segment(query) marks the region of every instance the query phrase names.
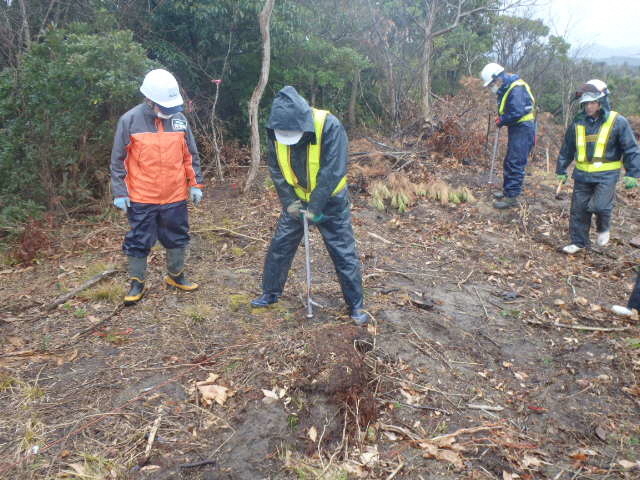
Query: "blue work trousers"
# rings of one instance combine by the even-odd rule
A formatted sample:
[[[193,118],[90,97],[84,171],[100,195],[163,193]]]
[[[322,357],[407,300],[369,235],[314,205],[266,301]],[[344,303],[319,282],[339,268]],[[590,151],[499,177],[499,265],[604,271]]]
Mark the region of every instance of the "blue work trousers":
[[[190,239],[189,232],[187,205],[186,200],[163,205],[132,202],[127,211],[128,218],[131,230],[126,234],[123,244],[123,251],[127,256],[138,257],[146,257],[157,240],[167,249],[183,248],[188,245]]]
[[[533,121],[528,121],[517,124],[508,127],[508,142],[507,151],[503,165],[503,191],[505,196],[510,198],[520,196],[525,174],[525,169],[530,151],[533,147],[535,138],[535,125]]]

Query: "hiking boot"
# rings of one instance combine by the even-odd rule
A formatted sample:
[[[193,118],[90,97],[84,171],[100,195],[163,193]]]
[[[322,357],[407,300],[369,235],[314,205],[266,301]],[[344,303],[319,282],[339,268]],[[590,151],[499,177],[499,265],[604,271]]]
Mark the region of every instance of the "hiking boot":
[[[135,304],[143,297],[144,293],[144,283],[137,278],[132,278],[130,288],[128,292],[124,297],[123,301],[125,306],[130,306]]]
[[[493,207],[497,209],[507,209],[511,208],[516,207],[518,206],[518,202],[517,197],[504,197],[504,199],[496,201],[493,203]]]
[[[501,191],[496,191],[492,193],[493,198],[496,199],[501,199],[505,197],[504,193]]]
[[[562,251],[567,254],[571,255],[576,253],[583,249],[583,247],[580,247],[574,244],[570,244],[562,248]]]
[[[275,294],[264,293],[259,297],[255,299],[250,302],[252,307],[259,308],[263,308],[275,303],[278,302],[278,296]]]
[[[606,246],[609,242],[610,238],[610,234],[609,230],[604,232],[599,232],[597,235],[596,244],[601,247]]]
[[[353,308],[350,314],[351,319],[353,320],[355,324],[359,326],[363,326],[367,324],[369,320],[369,317],[367,313],[363,310],[359,308]]]
[[[169,273],[165,278],[165,282],[170,286],[177,288],[183,291],[187,291],[188,292],[196,290],[199,286],[197,283],[191,282],[185,276],[184,271],[178,275],[173,275]]]

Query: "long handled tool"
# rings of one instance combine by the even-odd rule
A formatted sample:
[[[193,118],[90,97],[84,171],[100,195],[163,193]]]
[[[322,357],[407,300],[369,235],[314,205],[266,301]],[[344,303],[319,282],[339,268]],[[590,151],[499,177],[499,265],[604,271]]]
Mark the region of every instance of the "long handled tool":
[[[305,256],[306,282],[307,310],[306,317],[310,319],[313,318],[313,306],[321,307],[323,306],[316,302],[311,298],[311,285],[312,281],[311,272],[310,244],[309,239],[309,223],[304,210],[301,210],[303,221]]]
[[[558,185],[555,192],[555,199],[560,200],[562,199],[561,191],[565,181],[561,180],[558,184]]]
[[[499,134],[500,130],[498,127],[495,134],[492,154],[490,166],[490,170],[489,175],[488,184],[493,184],[494,168],[498,147]]]

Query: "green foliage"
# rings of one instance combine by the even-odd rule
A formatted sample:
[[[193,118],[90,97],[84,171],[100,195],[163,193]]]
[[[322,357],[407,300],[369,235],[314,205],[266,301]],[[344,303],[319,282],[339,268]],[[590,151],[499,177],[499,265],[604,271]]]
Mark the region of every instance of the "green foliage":
[[[110,31],[102,33],[87,33],[91,30],[87,25],[77,24],[68,29],[53,29],[23,57],[20,67],[5,70],[0,77],[0,122],[3,126],[0,136],[0,188],[5,194],[51,207],[86,201],[103,193],[107,185],[110,148],[115,124],[118,117],[139,100],[137,89],[143,74],[153,66],[145,57],[143,49],[133,41],[133,33],[125,31]]]

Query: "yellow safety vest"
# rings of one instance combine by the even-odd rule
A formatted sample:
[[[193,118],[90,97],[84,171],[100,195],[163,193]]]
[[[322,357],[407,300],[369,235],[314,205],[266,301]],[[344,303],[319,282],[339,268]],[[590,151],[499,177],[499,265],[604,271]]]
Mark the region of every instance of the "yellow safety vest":
[[[608,116],[607,120],[602,124],[597,135],[586,135],[586,129],[584,125],[580,124],[576,124],[576,168],[583,171],[590,172],[596,172],[620,169],[622,166],[622,161],[606,161],[606,155],[607,145],[609,141],[610,135],[618,113],[612,110]],[[587,143],[595,143],[593,158],[588,158],[587,153]]]
[[[331,112],[312,108],[316,140],[315,144],[309,143],[307,149],[307,188],[303,188],[299,183],[298,179],[291,165],[291,147],[276,141],[276,154],[278,163],[281,171],[286,182],[293,187],[296,194],[302,201],[309,202],[311,196],[311,192],[315,189],[317,182],[317,177],[320,167],[322,136],[323,129],[325,122],[326,116]],[[340,181],[332,193],[332,196],[337,194],[345,188],[347,184],[347,176],[345,175]]]
[[[526,89],[532,100],[532,111],[526,114],[516,121],[518,123],[535,119],[535,99],[529,86],[524,80],[518,79],[512,83],[504,94],[501,101],[498,112],[500,116],[504,115],[507,99],[512,89],[518,86],[522,86]]]

